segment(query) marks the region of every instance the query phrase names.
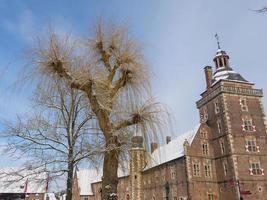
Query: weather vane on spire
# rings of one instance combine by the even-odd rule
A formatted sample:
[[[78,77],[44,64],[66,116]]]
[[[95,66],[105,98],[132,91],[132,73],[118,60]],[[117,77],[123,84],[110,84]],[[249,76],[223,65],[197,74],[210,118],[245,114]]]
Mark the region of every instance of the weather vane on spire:
[[[218,49],[222,49],[220,47],[219,37],[217,33],[216,32],[215,37],[217,41]]]

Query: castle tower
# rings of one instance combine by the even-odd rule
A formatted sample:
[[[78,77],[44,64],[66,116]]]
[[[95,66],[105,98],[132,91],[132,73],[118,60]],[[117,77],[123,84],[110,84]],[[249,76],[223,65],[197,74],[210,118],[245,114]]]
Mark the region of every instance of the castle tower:
[[[129,198],[136,200],[143,200],[143,188],[142,171],[145,166],[145,150],[143,146],[143,137],[141,136],[134,136],[132,139],[132,147],[130,151],[130,181],[131,193],[131,197]]]
[[[207,88],[201,95],[201,99],[196,103],[199,110],[201,123],[206,123],[212,130],[212,138],[214,153],[214,160],[216,168],[217,181],[219,190],[219,199],[266,199],[267,195],[267,177],[264,170],[267,170],[267,137],[264,109],[262,103],[263,92],[259,89],[256,89],[254,84],[245,79],[230,66],[229,57],[227,53],[219,47],[213,60],[215,64],[215,73],[210,66],[205,67],[206,83]]]

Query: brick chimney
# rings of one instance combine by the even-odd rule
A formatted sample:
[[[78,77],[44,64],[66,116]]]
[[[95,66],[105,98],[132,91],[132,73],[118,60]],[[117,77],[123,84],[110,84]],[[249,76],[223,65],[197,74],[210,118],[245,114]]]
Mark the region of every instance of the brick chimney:
[[[171,142],[171,136],[167,136],[166,139],[166,143],[169,144],[167,143]]]
[[[158,144],[156,143],[151,143],[151,154],[158,148]]]
[[[206,81],[207,90],[210,90],[212,85],[212,75],[213,77],[212,67],[210,66],[206,66],[204,69],[205,73]]]

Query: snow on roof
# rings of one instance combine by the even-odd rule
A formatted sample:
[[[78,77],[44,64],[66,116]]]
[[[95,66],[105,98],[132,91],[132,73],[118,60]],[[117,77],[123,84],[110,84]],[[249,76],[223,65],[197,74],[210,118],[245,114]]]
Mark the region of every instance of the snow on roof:
[[[77,171],[78,185],[80,189],[80,195],[93,195],[91,184],[93,183],[100,182],[102,178],[102,168],[101,170],[97,170],[97,169],[92,168],[90,169],[80,169]],[[129,172],[128,167],[120,167],[118,170],[118,177],[122,177],[130,175],[129,174]]]
[[[187,132],[181,135],[173,140],[167,144],[161,146],[153,152],[150,158],[147,166],[145,170],[178,158],[184,156],[184,149],[183,145],[186,139],[191,146],[191,144],[200,126],[200,124],[198,124],[194,129]],[[93,195],[93,193],[91,185],[93,183],[100,182],[102,177],[102,170],[98,170],[93,168],[91,169],[80,169],[77,171],[78,185],[80,189],[80,195]],[[129,166],[128,168],[129,163],[127,164],[124,163],[118,170],[118,177],[124,177],[129,175]]]
[[[93,195],[92,188],[90,187],[91,183],[97,182],[102,180],[101,179],[102,173],[95,169],[81,169],[77,171],[78,185],[80,189],[80,195]]]
[[[186,139],[191,146],[191,144],[200,126],[200,124],[198,124],[194,129],[187,132],[181,135],[174,139],[170,142],[169,143],[162,146],[161,146],[152,153],[149,160],[146,168],[144,169],[146,170],[159,165],[170,161],[178,158],[184,156],[184,149],[183,145]]]
[[[34,171],[30,170],[23,170],[23,171],[18,168],[3,168],[1,169],[0,170],[0,193],[24,193],[26,189],[25,189],[27,186],[27,193],[45,193],[46,191],[46,182],[47,174],[45,173],[41,173],[37,175],[31,175],[26,178],[20,178],[26,176],[32,173]]]
[[[243,78],[240,74],[230,68],[231,69],[224,68],[220,69],[219,67],[215,73],[214,72],[213,79],[213,85],[215,85],[218,81],[222,80],[226,80],[242,82],[249,82]]]
[[[216,72],[215,73],[213,77],[216,81],[223,79],[227,79],[228,78],[230,74],[236,74],[238,73],[232,70],[225,70]]]

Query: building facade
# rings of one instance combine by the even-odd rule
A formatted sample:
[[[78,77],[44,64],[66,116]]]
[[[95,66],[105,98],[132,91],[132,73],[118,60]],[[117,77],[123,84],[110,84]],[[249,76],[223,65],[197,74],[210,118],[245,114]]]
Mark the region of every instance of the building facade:
[[[254,84],[245,79],[231,68],[228,54],[219,48],[214,58],[215,68],[214,74],[211,66],[205,67],[206,89],[201,95],[201,99],[196,103],[200,116],[200,123],[195,129],[172,140],[168,136],[165,144],[158,147],[156,143],[151,144],[151,152],[145,152],[142,142],[142,138],[138,137],[133,138],[133,147],[131,151],[131,159],[129,163],[129,171],[120,176],[118,191],[119,199],[150,200],[217,200],[236,200],[240,199],[253,200],[267,200],[267,176],[263,170],[267,170],[267,128],[262,100],[263,94],[262,90],[256,89]],[[101,178],[82,185],[80,178],[76,175],[74,192],[79,200],[97,200],[101,198]],[[81,187],[90,188],[90,193],[80,195]]]

